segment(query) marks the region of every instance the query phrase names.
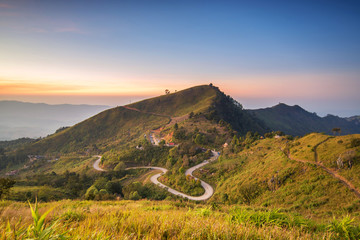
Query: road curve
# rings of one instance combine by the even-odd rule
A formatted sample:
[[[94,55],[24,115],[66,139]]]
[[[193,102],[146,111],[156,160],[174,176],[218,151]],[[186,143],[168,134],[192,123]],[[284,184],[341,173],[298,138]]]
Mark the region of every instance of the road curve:
[[[106,171],[99,166],[99,165],[101,161],[101,157],[103,157],[98,155],[94,157],[98,157],[98,159],[94,162],[93,167],[95,170],[100,171]]]
[[[167,186],[158,181],[158,178],[167,172],[168,170],[164,168],[159,167],[147,166],[142,166],[138,167],[134,167],[126,168],[126,170],[144,168],[163,171],[160,173],[153,175],[150,179],[150,181],[160,187],[164,188],[169,192],[173,194],[190,200],[199,201],[203,201],[208,199],[213,195],[214,191],[214,190],[211,185],[201,180],[200,179],[201,185],[205,190],[204,194],[200,196],[191,196],[178,191]],[[185,172],[185,176],[186,175],[194,176],[191,174],[196,170],[215,160],[219,157],[219,153],[215,151],[212,151],[213,156],[209,159],[189,169]],[[93,165],[96,170],[105,171],[105,170],[100,168],[98,165],[100,161],[101,157],[100,157]]]

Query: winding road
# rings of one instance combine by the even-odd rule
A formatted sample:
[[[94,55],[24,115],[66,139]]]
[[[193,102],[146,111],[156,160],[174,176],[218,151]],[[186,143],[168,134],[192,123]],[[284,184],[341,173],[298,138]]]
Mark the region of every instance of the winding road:
[[[213,187],[207,183],[199,179],[201,183],[201,185],[205,190],[204,194],[200,196],[191,196],[178,191],[167,186],[158,181],[158,178],[167,172],[168,170],[164,168],[151,166],[142,166],[138,167],[134,167],[126,168],[126,170],[135,169],[145,168],[155,170],[159,170],[163,172],[153,175],[150,179],[150,181],[160,187],[164,188],[169,192],[173,194],[190,200],[199,201],[203,201],[208,199],[213,195],[214,191]],[[203,161],[203,162],[186,170],[185,175],[189,175],[193,177],[195,177],[191,174],[196,170],[204,166],[209,163],[214,161],[219,157],[219,153],[215,151],[212,151],[212,157],[207,160]],[[94,163],[93,165],[94,169],[98,170],[99,171],[106,171],[98,166],[101,160],[101,156],[97,156],[98,158]]]

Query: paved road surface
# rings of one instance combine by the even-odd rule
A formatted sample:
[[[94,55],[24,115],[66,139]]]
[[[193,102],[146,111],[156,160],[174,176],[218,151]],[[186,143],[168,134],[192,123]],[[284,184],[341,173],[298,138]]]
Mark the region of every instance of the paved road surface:
[[[178,196],[192,200],[199,201],[207,200],[208,199],[213,195],[214,191],[214,190],[211,185],[201,180],[201,186],[205,189],[205,193],[203,195],[195,197],[183,193],[169,187],[159,182],[158,178],[169,170],[160,167],[146,166],[143,166],[139,167],[134,167],[128,168],[125,170],[133,169],[146,168],[156,170],[160,170],[163,172],[153,175],[149,180],[158,186],[164,188],[171,193]],[[192,174],[195,170],[200,168],[211,162],[216,160],[219,156],[219,152],[212,151],[213,156],[209,159],[189,169],[185,172],[185,175],[189,175],[193,176]],[[95,169],[101,171],[105,171],[99,167],[99,163],[101,159],[101,156],[98,156],[99,158],[93,165]]]
[[[101,156],[95,156],[99,158],[94,162],[93,167],[95,169],[98,171],[106,171],[99,166],[101,160]]]

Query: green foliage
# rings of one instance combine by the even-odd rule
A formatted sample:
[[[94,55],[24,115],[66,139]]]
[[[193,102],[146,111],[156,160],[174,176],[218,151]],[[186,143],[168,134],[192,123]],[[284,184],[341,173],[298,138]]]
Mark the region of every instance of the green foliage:
[[[75,211],[69,210],[65,212],[65,213],[61,215],[60,219],[61,219],[65,222],[69,223],[70,222],[79,222],[85,219],[85,215],[82,213]]]
[[[46,226],[45,221],[46,216],[54,209],[50,209],[47,211],[42,215],[39,214],[37,200],[34,205],[34,207],[33,208],[29,202],[29,204],[31,212],[33,219],[33,224],[28,227],[27,232],[27,237],[28,237],[40,240],[62,239],[66,239],[64,235],[62,234],[55,234],[56,229],[58,225],[58,222],[53,222],[50,226]]]
[[[229,96],[220,91],[217,87],[213,87],[216,91],[216,98],[213,105],[209,109],[206,114],[207,118],[216,122],[219,122],[219,124],[224,125],[228,124],[228,128],[230,131],[233,129],[237,131],[242,135],[249,131],[255,131],[263,133],[269,130],[267,126],[261,121],[254,117],[243,109],[242,105],[235,100]]]
[[[249,204],[261,193],[261,189],[256,183],[254,184],[244,184],[241,186],[239,188],[240,197],[243,202],[247,204]]]
[[[126,166],[124,162],[121,161],[115,166],[114,171],[116,171],[120,172],[125,170]]]
[[[125,186],[124,186],[123,190],[123,194],[125,199],[137,200],[146,198],[148,199],[157,200],[161,200],[165,199],[168,195],[166,190],[158,187],[151,183],[145,184],[143,184],[139,182],[132,182],[132,183]]]
[[[350,147],[352,148],[360,146],[360,138],[353,138],[350,143]]]
[[[197,215],[204,217],[210,216],[212,214],[212,210],[208,207],[204,207],[206,208],[197,208],[195,211]]]
[[[200,180],[195,180],[193,177],[184,175],[184,171],[180,168],[178,172],[173,171],[172,173],[169,171],[159,179],[161,182],[168,186],[186,194],[193,196],[199,196],[203,194],[204,194],[204,190],[201,184]]]
[[[267,210],[263,211],[263,210],[258,211],[239,208],[241,209],[235,209],[230,215],[230,220],[240,223],[247,223],[254,224],[257,226],[275,226],[283,228],[289,228],[298,227],[302,229],[306,229],[309,230],[314,228],[315,223],[311,221],[300,216],[296,216],[292,215],[282,212],[278,209]]]
[[[144,150],[139,150],[134,148],[127,149],[120,152],[109,152],[104,154],[102,158],[106,166],[116,166],[119,162],[123,162],[126,166],[127,163],[131,164],[146,165],[152,164],[150,165],[164,166],[166,162],[170,148],[163,146],[164,147],[153,146],[148,143],[143,145]]]
[[[10,190],[14,185],[15,184],[15,180],[7,178],[0,178],[0,199],[9,194]]]
[[[137,191],[134,191],[130,193],[129,198],[131,200],[137,200],[141,199],[141,197]]]
[[[194,140],[195,143],[199,145],[203,145],[207,144],[207,140],[205,135],[203,134],[197,134]]]
[[[339,220],[334,217],[333,221],[329,224],[328,223],[327,229],[334,234],[333,237],[335,239],[342,239],[353,240],[360,239],[360,225],[356,226],[354,224],[354,219],[348,215],[346,216],[340,220]]]
[[[95,197],[98,193],[98,189],[94,186],[90,186],[92,187],[88,188],[85,194],[85,199],[90,200],[96,199],[95,198]]]

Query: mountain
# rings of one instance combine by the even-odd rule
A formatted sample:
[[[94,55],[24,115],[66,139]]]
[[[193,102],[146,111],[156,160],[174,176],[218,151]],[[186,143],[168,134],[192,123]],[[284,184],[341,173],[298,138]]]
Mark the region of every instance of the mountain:
[[[309,112],[297,105],[293,106],[289,106],[283,103],[278,104],[278,105],[268,108],[252,110],[246,110],[251,114],[262,121],[274,131],[282,131],[287,134],[301,136],[313,132],[323,132],[331,135],[333,128],[340,128],[343,135],[348,134],[360,133],[360,127],[358,118],[352,118],[348,119],[332,115],[328,115],[325,117],[320,117],[314,113]]]
[[[120,147],[138,140],[145,134],[152,130],[167,126],[171,121],[179,118],[184,122],[190,115],[194,115],[203,121],[208,122],[208,129],[204,129],[204,135],[209,128],[215,128],[220,122],[222,126],[227,126],[228,129],[237,131],[244,136],[248,130],[263,133],[269,129],[262,123],[242,109],[241,105],[212,85],[204,85],[194,87],[173,93],[145,100],[128,105],[114,108],[104,111],[76,125],[59,132],[28,146],[26,151],[30,154],[51,153],[56,152],[65,153],[81,151],[85,151],[85,149],[100,149],[103,153],[114,147]]]
[[[42,103],[31,103],[15,101],[0,101],[0,110],[1,114],[0,123],[0,140],[11,140],[24,137],[36,138],[45,136],[54,132],[61,127],[73,125],[97,113],[109,108],[109,106],[95,105],[72,105],[68,104],[56,105],[50,105]]]
[[[351,117],[345,118],[346,120],[353,123],[358,126],[360,126],[360,116],[353,116]]]

